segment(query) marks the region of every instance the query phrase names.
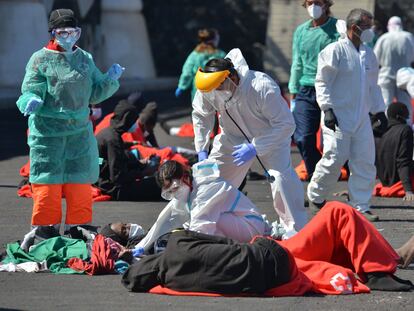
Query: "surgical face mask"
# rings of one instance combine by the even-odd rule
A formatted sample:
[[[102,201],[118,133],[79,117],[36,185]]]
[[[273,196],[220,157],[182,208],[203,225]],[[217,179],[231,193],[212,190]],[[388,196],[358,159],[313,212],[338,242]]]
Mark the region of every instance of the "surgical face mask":
[[[144,231],[142,227],[137,224],[132,224],[131,222],[130,227],[128,239],[132,239],[140,235],[144,235]]]
[[[186,201],[191,190],[189,186],[182,181],[183,180],[174,179],[171,184],[168,188],[163,188],[161,193],[161,197],[166,200],[170,201],[174,198],[180,201]]]
[[[136,131],[137,127],[137,122],[135,122],[130,128],[128,131],[130,133],[132,133]]]
[[[308,13],[312,19],[316,20],[320,18],[322,16],[323,12],[323,11],[322,7],[318,5],[312,4],[307,9]]]
[[[53,35],[54,35],[56,40],[61,47],[67,51],[72,51],[72,49],[75,44],[79,39],[81,34],[81,29],[79,28],[58,28],[53,31]]]
[[[361,41],[365,43],[369,43],[374,39],[375,35],[374,31],[370,28],[371,29],[366,29],[362,30],[359,26],[357,26],[360,31],[361,31],[360,35],[356,35],[360,38]]]

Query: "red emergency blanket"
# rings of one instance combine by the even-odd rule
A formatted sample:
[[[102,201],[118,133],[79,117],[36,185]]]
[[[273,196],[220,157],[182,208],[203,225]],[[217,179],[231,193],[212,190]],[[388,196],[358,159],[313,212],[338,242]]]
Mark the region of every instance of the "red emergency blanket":
[[[373,194],[374,196],[385,197],[399,197],[401,198],[405,196],[405,191],[404,189],[401,181],[400,181],[395,184],[389,187],[384,186],[380,183],[379,183],[374,187]],[[411,183],[414,188],[414,175],[411,175]]]
[[[301,181],[308,181],[308,175],[304,161],[302,160],[299,164],[299,165],[295,167],[295,170],[298,176]],[[344,181],[348,180],[348,176],[347,172],[345,168],[341,168],[341,174],[339,180]]]

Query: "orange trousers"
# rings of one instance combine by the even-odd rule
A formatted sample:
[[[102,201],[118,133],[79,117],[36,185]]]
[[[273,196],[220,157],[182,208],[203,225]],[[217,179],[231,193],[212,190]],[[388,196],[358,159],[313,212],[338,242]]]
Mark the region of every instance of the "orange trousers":
[[[92,222],[92,199],[91,184],[32,184],[33,202],[32,225],[51,225],[60,224],[62,219],[62,196],[64,195],[66,199],[66,215],[65,224],[84,224]]]

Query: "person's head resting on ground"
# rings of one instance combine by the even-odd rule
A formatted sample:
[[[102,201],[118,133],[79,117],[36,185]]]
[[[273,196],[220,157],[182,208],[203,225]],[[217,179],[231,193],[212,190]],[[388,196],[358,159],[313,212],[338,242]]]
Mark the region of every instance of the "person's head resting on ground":
[[[392,16],[388,21],[387,28],[389,32],[391,32],[402,31],[403,29],[402,21],[400,17],[396,16]]]
[[[166,200],[171,200],[174,198],[180,201],[187,201],[190,193],[192,189],[192,177],[189,170],[185,169],[183,165],[175,161],[165,161],[159,168],[156,174],[156,181],[162,190],[160,195]]]
[[[198,30],[198,43],[196,47],[195,46],[195,51],[201,53],[215,53],[217,50],[219,43],[220,38],[219,33],[217,29],[211,28],[204,28]]]
[[[76,43],[79,39],[81,34],[81,28],[78,27],[78,23],[73,11],[69,9],[58,9],[51,12],[49,18],[48,26],[48,30],[51,35],[51,39],[55,42],[62,48],[66,51],[72,51]]]
[[[157,104],[156,102],[149,102],[141,112],[139,115],[139,117],[138,121],[140,126],[143,131],[147,131],[148,133],[152,133],[155,126],[157,122],[158,113]]]
[[[144,231],[141,226],[137,224],[116,222],[105,225],[101,228],[100,233],[106,237],[110,238],[115,241],[124,246],[128,246],[131,242],[139,240],[144,237]]]
[[[134,132],[137,126],[137,122],[139,113],[135,105],[127,101],[120,101],[116,106],[114,110],[114,114],[110,121],[110,125],[116,132],[121,133],[130,132]]]
[[[323,21],[332,14],[331,13],[330,7],[334,4],[332,0],[303,0],[302,2],[302,6],[307,9],[309,16],[314,20],[319,20]]]
[[[393,120],[403,124],[407,122],[407,120],[409,117],[409,113],[408,109],[406,105],[400,102],[397,102],[390,105],[389,106],[387,110],[387,114],[389,121]]]
[[[367,43],[371,42],[374,38],[375,34],[372,29],[373,21],[373,16],[370,12],[363,9],[358,8],[350,11],[347,17],[346,21],[347,31],[347,35],[357,49],[363,43]]]
[[[227,58],[218,58],[209,60],[203,69],[199,68],[195,77],[195,84],[197,89],[208,97],[210,93],[212,95],[211,99],[222,99],[224,102],[228,102],[232,97],[236,91],[240,81],[239,75],[231,60]]]

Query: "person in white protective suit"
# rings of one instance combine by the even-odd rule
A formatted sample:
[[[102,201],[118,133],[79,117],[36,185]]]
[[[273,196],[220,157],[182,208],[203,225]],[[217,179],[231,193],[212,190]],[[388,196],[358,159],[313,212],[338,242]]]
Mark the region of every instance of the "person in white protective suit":
[[[342,166],[348,160],[350,171],[348,185],[351,205],[362,213],[369,221],[375,221],[379,218],[370,211],[370,200],[376,176],[375,159],[375,151],[373,130],[380,135],[387,127],[387,120],[384,113],[385,105],[377,82],[378,72],[378,65],[374,52],[364,42],[370,42],[374,35],[371,29],[373,17],[371,13],[362,9],[354,9],[349,13],[346,23],[346,34],[342,32],[340,40],[329,45],[319,53],[317,74],[315,83],[317,99],[323,113],[323,121],[322,128],[324,145],[322,158],[318,163],[307,190],[311,208],[316,211],[323,206],[338,178]]]
[[[396,84],[396,76],[397,70],[403,67],[409,67],[414,61],[414,37],[410,32],[404,31],[400,17],[394,16],[388,20],[388,32],[382,35],[375,44],[374,50],[380,67],[379,74],[378,83],[381,89],[384,100],[387,107],[392,103],[394,98],[399,102],[401,102],[405,104],[409,110],[409,123],[411,124],[413,115],[410,98],[407,93],[399,89]]]
[[[414,99],[414,68],[408,67],[403,67],[398,70],[396,76],[396,81],[397,87],[404,91],[406,91],[411,98]]]
[[[199,160],[207,158],[217,161],[221,177],[238,188],[256,156],[265,169],[265,173],[271,181],[271,187],[273,199],[273,204],[287,235],[293,235],[305,225],[308,219],[304,204],[304,200],[302,184],[292,167],[290,152],[291,137],[295,129],[295,122],[286,102],[281,95],[279,87],[266,73],[250,70],[240,50],[232,49],[224,59],[213,59],[208,62],[204,69],[199,69],[196,75],[195,82],[198,90],[193,101],[193,110],[192,114],[195,136],[195,148],[199,155]],[[215,111],[219,112],[219,122],[221,133],[214,138],[212,152],[208,155],[210,134],[213,128]]]
[[[193,165],[191,174],[179,163],[175,161],[167,161],[160,167],[156,177],[159,184],[162,189],[162,197],[170,202],[162,211],[144,239],[137,244],[136,248],[142,247],[146,250],[150,249],[156,240],[161,236],[177,228],[182,228],[206,234],[224,236],[242,242],[247,242],[257,235],[282,234],[282,230],[274,222],[275,228],[273,232],[264,215],[260,214],[255,206],[243,193],[226,181],[219,177],[218,164],[213,160],[207,159]]]

